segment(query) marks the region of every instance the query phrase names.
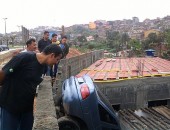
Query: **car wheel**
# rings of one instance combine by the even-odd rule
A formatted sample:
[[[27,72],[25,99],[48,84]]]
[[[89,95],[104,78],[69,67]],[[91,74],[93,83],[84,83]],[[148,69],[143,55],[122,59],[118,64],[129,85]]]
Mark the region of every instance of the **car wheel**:
[[[80,130],[80,126],[79,126],[78,122],[70,117],[66,116],[62,117],[58,119],[59,130]]]

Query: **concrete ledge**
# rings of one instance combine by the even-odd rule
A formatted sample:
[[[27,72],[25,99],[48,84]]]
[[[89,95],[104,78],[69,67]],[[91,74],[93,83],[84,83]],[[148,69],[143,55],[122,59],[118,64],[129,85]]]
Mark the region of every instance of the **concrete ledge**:
[[[36,100],[35,118],[34,122],[34,126],[33,130],[59,130],[58,125],[54,103],[52,92],[52,86],[51,88],[50,78],[46,77],[42,83],[41,84],[38,91],[38,96]]]

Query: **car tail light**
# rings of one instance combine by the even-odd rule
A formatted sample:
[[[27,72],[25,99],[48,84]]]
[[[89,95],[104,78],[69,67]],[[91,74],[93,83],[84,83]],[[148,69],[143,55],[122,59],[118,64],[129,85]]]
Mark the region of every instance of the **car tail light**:
[[[89,87],[88,88],[87,84],[83,84],[83,86],[82,84],[80,89],[81,95],[83,100],[87,98],[90,94]]]

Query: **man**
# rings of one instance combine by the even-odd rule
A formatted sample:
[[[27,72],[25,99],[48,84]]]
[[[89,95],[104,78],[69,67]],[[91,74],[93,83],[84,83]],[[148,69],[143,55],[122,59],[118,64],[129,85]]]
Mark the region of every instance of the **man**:
[[[45,30],[43,38],[38,42],[38,48],[39,52],[42,52],[45,47],[51,44],[51,41],[49,39],[49,33],[50,32],[46,31]]]
[[[20,52],[28,52],[29,51],[36,52],[37,46],[35,39],[31,38],[32,39],[29,39],[26,43],[27,48],[24,50]]]
[[[52,44],[48,46],[40,53],[29,52],[25,53],[20,53],[12,58],[2,69],[0,72],[0,82],[2,86],[0,94],[0,130],[32,130],[33,122],[33,103],[35,95],[36,90],[36,86],[42,82],[41,74],[42,74],[44,64],[45,65],[53,65],[56,63],[58,63],[62,56],[62,51],[60,47],[54,44]]]
[[[50,75],[52,80],[52,84],[53,83],[56,77],[57,70],[58,66],[58,63],[54,64],[50,69]],[[53,33],[52,36],[51,43],[54,44],[58,45],[57,42],[57,34]]]
[[[57,41],[57,34],[53,33],[52,36],[51,43],[54,44],[58,44]]]
[[[49,39],[49,32],[48,31],[44,31],[44,35],[42,39],[38,42],[38,48],[39,52],[42,52],[45,47],[51,44],[51,41]],[[44,70],[42,74],[45,75],[46,74],[48,70],[48,66],[44,66]]]
[[[66,44],[67,40],[67,37],[66,36],[62,36],[62,38],[59,45],[61,48],[63,52],[63,57],[61,58],[66,58],[66,57],[69,52],[69,47],[67,43]]]

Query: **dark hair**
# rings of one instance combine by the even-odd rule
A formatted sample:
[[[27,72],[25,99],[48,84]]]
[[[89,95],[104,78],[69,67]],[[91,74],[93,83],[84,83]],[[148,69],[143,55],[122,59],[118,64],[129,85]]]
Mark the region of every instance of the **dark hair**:
[[[57,36],[57,34],[53,33],[52,36],[53,37]]]
[[[46,46],[43,51],[43,53],[46,55],[50,55],[48,54],[54,53],[55,54],[55,58],[56,57],[61,54],[63,54],[62,50],[58,45],[54,44],[49,44],[51,45]]]
[[[44,34],[50,33],[48,31],[44,31]]]
[[[28,45],[32,44],[32,42],[36,42],[37,41],[33,38],[29,38],[31,39],[27,40],[26,44],[28,48]]]
[[[61,40],[62,39],[65,39],[63,38],[67,39],[67,36],[62,36]]]

